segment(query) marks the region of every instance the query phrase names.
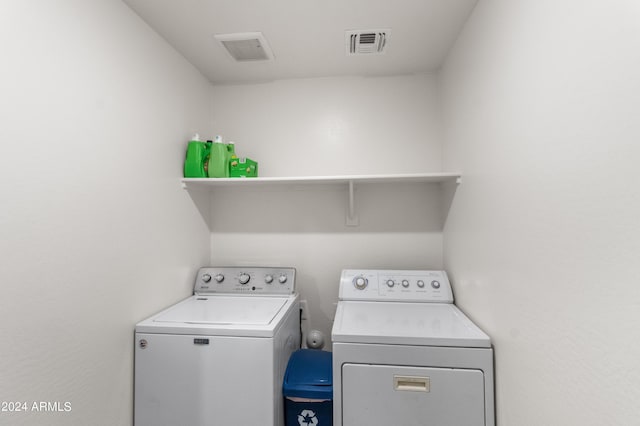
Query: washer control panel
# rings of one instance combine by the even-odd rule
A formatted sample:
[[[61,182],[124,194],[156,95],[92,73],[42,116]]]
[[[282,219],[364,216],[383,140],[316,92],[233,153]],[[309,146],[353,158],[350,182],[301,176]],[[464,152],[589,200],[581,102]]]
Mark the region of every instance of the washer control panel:
[[[342,270],[339,294],[339,300],[399,301],[453,303],[453,295],[450,283],[445,271],[429,270]]]
[[[271,294],[275,295],[290,294],[295,293],[295,268],[261,267],[203,267],[198,271],[194,288],[194,294],[224,293],[243,294],[249,294],[253,293],[265,295]]]

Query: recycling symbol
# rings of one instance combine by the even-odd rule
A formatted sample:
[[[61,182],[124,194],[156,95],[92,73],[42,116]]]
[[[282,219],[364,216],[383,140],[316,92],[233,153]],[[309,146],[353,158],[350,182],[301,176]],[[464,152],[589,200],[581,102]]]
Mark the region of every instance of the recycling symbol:
[[[315,413],[313,411],[309,410],[303,410],[298,416],[298,422],[300,426],[314,426],[318,425],[318,420]]]

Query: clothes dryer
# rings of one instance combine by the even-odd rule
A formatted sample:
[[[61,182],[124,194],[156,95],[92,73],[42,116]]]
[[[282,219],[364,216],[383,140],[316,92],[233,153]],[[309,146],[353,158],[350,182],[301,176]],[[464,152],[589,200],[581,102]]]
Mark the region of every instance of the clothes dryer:
[[[453,293],[445,271],[345,270],[341,276],[338,305],[332,330],[334,390],[334,426],[405,426],[428,425],[457,426],[495,426],[493,354],[490,338],[453,304]]]
[[[199,269],[196,280],[194,295],[137,324],[135,335],[135,379],[134,426],[223,426],[257,424],[271,426],[284,426],[284,417],[281,387],[288,360],[292,352],[300,347],[300,318],[297,294],[295,290],[295,268],[239,267],[209,267]]]

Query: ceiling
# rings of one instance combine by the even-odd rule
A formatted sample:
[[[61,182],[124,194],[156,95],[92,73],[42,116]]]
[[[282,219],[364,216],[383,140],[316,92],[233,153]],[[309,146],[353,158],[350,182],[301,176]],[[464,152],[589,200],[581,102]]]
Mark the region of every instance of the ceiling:
[[[283,79],[356,75],[373,76],[436,72],[478,0],[150,0],[122,0],[214,84],[233,84]],[[214,40],[214,35],[239,32],[261,32],[267,40],[275,58],[269,61],[235,62],[218,41]],[[350,30],[369,30],[374,29],[390,30],[385,54],[352,56],[346,54],[345,31]]]

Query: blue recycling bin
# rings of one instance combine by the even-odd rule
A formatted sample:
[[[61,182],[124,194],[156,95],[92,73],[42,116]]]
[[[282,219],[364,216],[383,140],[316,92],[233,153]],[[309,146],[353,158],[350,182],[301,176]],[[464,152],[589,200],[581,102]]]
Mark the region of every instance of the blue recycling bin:
[[[299,349],[291,355],[285,374],[283,386],[283,393],[285,404],[285,426],[333,426],[333,397],[332,374],[332,353],[326,351],[306,349]]]

